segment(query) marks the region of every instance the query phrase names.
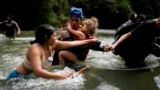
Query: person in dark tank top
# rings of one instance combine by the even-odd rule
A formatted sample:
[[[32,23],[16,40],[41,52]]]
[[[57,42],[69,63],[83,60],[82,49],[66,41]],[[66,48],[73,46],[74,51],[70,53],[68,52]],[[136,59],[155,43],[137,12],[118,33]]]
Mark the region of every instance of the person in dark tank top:
[[[5,28],[6,32],[5,35],[10,39],[14,38],[13,39],[17,36],[15,35],[19,35],[21,32],[20,28],[18,24],[14,19],[13,15],[8,15],[7,18],[8,19],[2,22],[0,22],[0,24],[5,24]]]

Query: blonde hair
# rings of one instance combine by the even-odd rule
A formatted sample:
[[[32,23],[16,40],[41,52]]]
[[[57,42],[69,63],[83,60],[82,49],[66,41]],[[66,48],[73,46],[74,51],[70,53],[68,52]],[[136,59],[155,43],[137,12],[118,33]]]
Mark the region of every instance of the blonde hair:
[[[92,17],[81,22],[85,23],[89,31],[88,32],[89,34],[93,36],[95,33],[96,35],[96,31],[99,25],[98,20],[97,18],[92,16]]]

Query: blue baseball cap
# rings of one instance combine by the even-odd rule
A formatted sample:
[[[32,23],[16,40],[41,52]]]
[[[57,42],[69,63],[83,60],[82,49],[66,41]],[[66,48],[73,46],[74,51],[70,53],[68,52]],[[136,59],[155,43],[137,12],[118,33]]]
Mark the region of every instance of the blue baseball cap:
[[[75,18],[82,18],[83,16],[82,8],[71,7],[70,10],[70,17]]]

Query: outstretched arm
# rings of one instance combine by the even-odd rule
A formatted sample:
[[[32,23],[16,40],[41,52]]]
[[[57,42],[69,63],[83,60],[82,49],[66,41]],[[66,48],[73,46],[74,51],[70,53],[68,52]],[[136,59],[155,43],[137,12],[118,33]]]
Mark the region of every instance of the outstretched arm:
[[[2,24],[6,23],[6,21],[2,21],[1,23],[0,21],[0,24]]]
[[[113,50],[115,48],[121,43],[133,35],[131,34],[133,33],[129,32],[121,36],[118,40],[118,42],[117,40],[114,44],[110,45],[106,45],[104,48],[104,51],[108,52],[109,51]]]
[[[57,43],[56,48],[59,49],[67,49],[72,47],[76,47],[79,46],[84,45],[95,42],[99,42],[98,41],[97,39],[89,39],[87,40],[81,40],[77,41],[79,40],[75,41],[61,41],[57,40]]]
[[[97,42],[95,42],[84,45],[76,47],[77,48],[82,50],[91,49],[95,51],[104,51],[103,47],[100,46],[101,42],[99,41]]]

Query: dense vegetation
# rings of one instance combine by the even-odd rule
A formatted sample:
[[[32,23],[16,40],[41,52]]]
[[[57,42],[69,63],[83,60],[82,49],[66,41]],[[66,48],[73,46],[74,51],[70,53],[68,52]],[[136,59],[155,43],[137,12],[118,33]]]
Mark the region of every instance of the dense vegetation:
[[[0,17],[0,21],[6,20],[5,19],[8,14],[12,14],[15,18],[15,19],[19,24],[22,30],[30,30],[32,29],[39,24],[46,23],[51,24],[57,27],[64,23],[68,20],[69,12],[69,10],[71,6],[80,7],[84,10],[83,11],[85,18],[88,18],[92,16],[96,16],[99,20],[100,26],[99,28],[117,28],[120,24],[128,19],[129,12],[130,13],[134,11],[138,13],[142,13],[146,15],[148,19],[155,18],[159,16],[160,14],[160,1],[158,0],[6,0],[0,3],[0,10],[1,12]]]

